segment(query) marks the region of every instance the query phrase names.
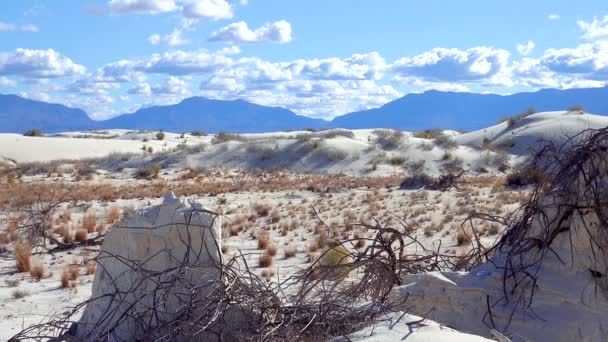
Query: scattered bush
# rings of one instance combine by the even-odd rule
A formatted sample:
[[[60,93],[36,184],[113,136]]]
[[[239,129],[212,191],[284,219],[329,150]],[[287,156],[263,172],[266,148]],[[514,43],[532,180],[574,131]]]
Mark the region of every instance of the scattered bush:
[[[191,132],[191,135],[197,137],[206,136],[206,134],[201,130],[195,130]]]
[[[351,131],[339,129],[333,129],[318,134],[320,137],[324,138],[329,139],[337,137],[344,137],[352,139],[354,138],[354,133]]]
[[[275,148],[263,145],[256,144],[247,146],[247,152],[256,155],[256,158],[260,160],[261,161],[266,161],[275,158],[278,152],[278,146],[275,146]]]
[[[585,109],[582,105],[578,104],[575,104],[571,106],[566,110],[570,113],[578,112],[579,113],[584,113]]]
[[[409,190],[415,190],[419,189],[423,187],[430,187],[434,185],[436,181],[434,178],[425,173],[418,173],[407,177],[402,181],[400,185],[400,189]]]
[[[74,238],[75,240],[80,242],[81,241],[85,241],[88,237],[88,233],[86,229],[78,229],[75,231]]]
[[[424,172],[426,168],[425,166],[426,162],[425,160],[421,159],[422,160],[413,161],[409,162],[407,166],[410,173],[412,174],[416,174]]]
[[[258,244],[258,249],[262,250],[266,250],[270,244],[270,236],[268,232],[264,231],[263,231],[259,233],[258,234],[257,238]]]
[[[320,155],[329,161],[332,162],[342,161],[348,157],[348,153],[337,148],[329,146],[323,146],[317,149],[317,150]]]
[[[285,259],[289,259],[290,258],[295,257],[297,250],[297,248],[293,246],[286,246],[284,250]]]
[[[30,272],[32,264],[31,259],[31,255],[32,249],[30,244],[26,242],[27,243],[22,243],[18,241],[15,246],[15,257],[16,265],[18,272]]]
[[[418,138],[427,139],[429,140],[434,139],[441,135],[443,135],[443,131],[440,129],[426,129],[426,130],[419,132],[414,133],[414,137]]]
[[[117,205],[112,205],[107,209],[106,214],[106,222],[109,224],[114,224],[120,217],[120,209]]]
[[[260,257],[259,262],[259,266],[263,268],[266,268],[272,266],[273,260],[273,256],[269,254],[266,252]]]
[[[86,264],[86,273],[87,275],[91,275],[95,274],[96,270],[96,262],[92,260],[89,260]]]
[[[451,158],[451,159],[444,162],[440,168],[440,172],[447,174],[449,174],[454,175],[459,173],[462,172],[464,163],[462,159],[457,157],[453,158]]]
[[[394,156],[390,158],[389,157],[388,162],[389,164],[395,166],[400,166],[404,164],[407,160],[407,158],[400,156]]]
[[[82,220],[82,224],[83,228],[88,232],[86,233],[92,233],[95,231],[97,224],[97,218],[95,214],[91,212],[87,212],[83,217]]]
[[[215,134],[212,140],[212,144],[217,144],[229,141],[241,141],[241,142],[246,140],[246,138],[238,134],[232,133],[222,132],[218,132],[220,133]]]
[[[371,132],[377,136],[376,141],[382,148],[390,150],[398,147],[401,145],[404,135],[402,131],[390,129],[379,129]]]
[[[433,140],[436,146],[437,146],[446,150],[450,150],[456,148],[458,145],[454,139],[450,136],[444,134],[440,134],[440,135],[434,138]]]
[[[536,111],[533,107],[529,107],[527,111],[520,113],[516,114],[518,115],[504,117],[499,120],[499,123],[506,122],[507,122],[507,126],[510,128],[512,127],[518,122],[522,119],[526,117],[536,113]]]
[[[20,299],[25,297],[29,295],[29,292],[25,290],[17,289],[16,289],[12,291],[12,297],[15,299]]]
[[[543,183],[546,177],[542,170],[535,166],[528,166],[518,170],[516,170],[507,175],[506,180],[506,185],[512,187],[516,187],[532,185],[537,185]]]
[[[30,129],[23,134],[23,136],[34,137],[43,137],[44,135],[43,131],[40,129]]]
[[[343,264],[350,263],[351,261],[350,253],[347,250],[343,245],[339,244],[325,251],[321,257],[320,264],[324,266],[337,266]]]
[[[160,140],[164,140],[165,136],[165,133],[163,131],[159,131],[161,132],[156,133],[156,139],[160,141]]]
[[[510,158],[509,155],[503,152],[497,152],[499,153],[489,154],[486,157],[486,162],[488,166],[496,168],[497,170],[501,172],[505,172],[509,167]]]
[[[458,246],[462,246],[471,243],[473,236],[472,232],[470,230],[466,229],[461,226],[457,229],[456,236],[456,241]]]
[[[45,273],[45,267],[42,261],[40,260],[36,260],[32,262],[32,264],[30,272],[31,278],[37,281],[39,281],[44,277]]]
[[[155,164],[153,165],[147,166],[137,169],[135,173],[135,178],[140,179],[154,179],[158,178],[159,175],[162,168],[159,164]]]

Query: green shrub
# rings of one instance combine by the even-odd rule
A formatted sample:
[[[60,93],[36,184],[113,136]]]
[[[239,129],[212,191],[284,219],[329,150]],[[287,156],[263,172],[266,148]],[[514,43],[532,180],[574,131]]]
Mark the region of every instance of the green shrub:
[[[163,131],[159,131],[161,132],[156,133],[156,139],[159,140],[164,140],[165,137],[165,133]]]
[[[354,138],[354,133],[351,131],[344,130],[340,129],[334,129],[319,133],[319,136],[323,138],[329,139],[341,136],[342,137],[344,137],[352,139]]]
[[[402,131],[390,129],[379,129],[371,132],[377,136],[376,141],[382,148],[387,149],[394,149],[400,146],[404,135]]]
[[[212,144],[217,144],[229,141],[241,141],[241,142],[246,140],[246,138],[238,134],[225,132],[220,132],[216,134],[215,135],[212,140]]]
[[[449,150],[456,148],[458,145],[454,139],[450,136],[444,134],[440,134],[440,135],[434,138],[433,140],[436,146],[437,146],[444,149]]]
[[[194,130],[196,131],[192,131],[191,134],[193,136],[199,137],[203,136],[207,136],[206,135],[202,130]]]
[[[321,265],[326,266],[336,266],[352,262],[352,257],[351,259],[350,254],[346,248],[343,245],[339,244],[335,246],[326,250],[319,261]]]

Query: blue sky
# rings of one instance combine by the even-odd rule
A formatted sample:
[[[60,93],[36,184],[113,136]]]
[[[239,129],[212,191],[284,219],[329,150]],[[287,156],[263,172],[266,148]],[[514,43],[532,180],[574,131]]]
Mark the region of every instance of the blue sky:
[[[285,107],[304,115],[328,118],[351,111],[378,106],[409,93],[432,89],[479,92],[510,93],[548,88],[594,87],[605,85],[608,74],[608,5],[603,1],[438,1],[252,0],[23,0],[3,2],[0,14],[0,93],[14,93],[26,97],[83,108],[96,119],[134,111],[142,106],[175,103],[186,97],[199,96],[222,99],[242,98],[259,104]]]

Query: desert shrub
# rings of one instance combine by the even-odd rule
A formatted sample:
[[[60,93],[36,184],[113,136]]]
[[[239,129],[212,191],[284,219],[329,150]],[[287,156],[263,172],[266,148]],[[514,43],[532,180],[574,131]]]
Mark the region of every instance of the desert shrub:
[[[39,281],[44,277],[45,273],[45,268],[43,262],[40,260],[34,260],[31,267],[30,272],[31,278],[37,281]]]
[[[241,141],[241,142],[246,140],[246,138],[238,134],[225,132],[220,132],[216,134],[215,134],[212,140],[212,144],[217,144],[229,141]]]
[[[343,264],[350,263],[351,261],[350,253],[348,251],[343,245],[339,244],[335,246],[326,250],[321,257],[319,261],[321,265],[326,266],[337,266]]]
[[[450,136],[443,134],[439,135],[432,140],[435,144],[435,145],[446,150],[450,150],[456,148],[458,145],[454,139]]]
[[[23,136],[34,137],[41,137],[45,135],[41,129],[31,129],[27,131],[23,134]]]
[[[354,133],[351,131],[339,129],[334,129],[319,133],[319,136],[323,138],[329,139],[337,137],[344,137],[352,139],[354,138]]]
[[[259,217],[264,217],[269,215],[271,209],[269,205],[260,203],[257,203],[252,205],[252,208],[258,216]]]
[[[29,295],[29,293],[27,290],[20,289],[16,289],[11,292],[13,299],[20,299],[25,297]]]
[[[404,164],[407,160],[407,158],[400,156],[394,156],[390,158],[389,157],[388,162],[389,164],[395,166],[400,166]]]
[[[337,148],[329,146],[323,146],[317,149],[317,150],[320,155],[329,161],[330,161],[334,162],[343,160],[347,158],[348,157],[348,153]]]
[[[259,266],[262,268],[266,268],[272,266],[273,260],[273,256],[266,252],[261,256],[260,257],[259,262]]]
[[[444,161],[448,161],[452,159],[453,157],[453,155],[448,151],[444,151],[444,152],[441,159]]]
[[[487,150],[492,150],[494,146],[492,145],[492,141],[488,137],[484,137],[483,139],[481,148]]]
[[[16,267],[19,272],[30,272],[32,264],[31,258],[31,254],[32,250],[30,243],[25,243],[17,242],[15,246],[15,257]]]
[[[284,250],[285,259],[288,259],[296,256],[297,248],[294,246],[286,246]]]
[[[411,174],[417,174],[423,172],[424,172],[425,168],[426,161],[422,159],[415,161],[410,161],[407,165],[408,169]]]
[[[265,250],[270,244],[270,236],[268,232],[264,231],[263,231],[259,233],[257,237],[258,245],[258,249],[263,250]]]
[[[256,144],[252,145],[247,146],[247,152],[255,155],[257,160],[258,159],[261,161],[266,161],[275,158],[278,153],[278,145],[274,148],[268,146]]]
[[[404,135],[402,131],[390,129],[379,129],[371,132],[377,136],[376,141],[382,148],[387,149],[394,149],[400,146]]]
[[[440,172],[448,174],[456,174],[460,173],[463,169],[463,165],[464,163],[462,159],[457,157],[448,160],[443,163],[440,168]]]
[[[157,135],[155,135],[157,140],[164,140],[165,136],[165,133],[162,131],[159,132],[155,134]]]
[[[583,114],[585,110],[583,106],[580,104],[575,104],[571,106],[566,110],[570,113],[572,113],[577,112]]]
[[[526,117],[536,113],[536,111],[533,107],[529,107],[525,112],[522,112],[512,116],[507,116],[500,119],[499,118],[499,123],[506,122],[508,127],[512,127],[518,122],[522,119]]]
[[[205,136],[207,135],[201,130],[195,130],[191,132],[191,135],[194,136],[198,137]]]
[[[510,158],[509,158],[508,154],[507,154],[503,152],[497,152],[499,153],[489,154],[486,157],[486,162],[488,166],[496,168],[497,170],[501,172],[505,172],[509,167]]]
[[[456,241],[458,246],[461,246],[469,244],[472,241],[473,235],[471,231],[462,227],[457,228],[456,237]]]
[[[89,233],[93,233],[94,232],[97,225],[97,218],[94,212],[86,212],[82,219],[82,225],[85,230]]]
[[[506,185],[510,187],[516,187],[541,184],[545,179],[546,176],[542,170],[535,166],[527,166],[521,169],[515,170],[506,176]]]
[[[414,190],[419,189],[423,187],[432,187],[435,183],[435,179],[427,174],[425,173],[417,173],[407,177],[400,183],[400,188],[406,190]]]
[[[153,164],[148,166],[142,167],[136,170],[135,174],[135,178],[140,179],[153,179],[158,178],[159,175],[161,170],[161,166],[157,164]]]
[[[74,239],[77,241],[85,241],[88,237],[88,233],[86,229],[76,229],[74,236]]]
[[[443,133],[441,129],[426,129],[426,130],[414,133],[414,137],[419,138],[426,139],[431,140],[429,139],[434,139],[441,135],[443,135]]]

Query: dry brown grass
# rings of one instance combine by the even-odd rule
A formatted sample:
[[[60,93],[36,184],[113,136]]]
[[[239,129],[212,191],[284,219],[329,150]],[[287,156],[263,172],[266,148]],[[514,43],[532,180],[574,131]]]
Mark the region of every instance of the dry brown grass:
[[[468,229],[467,228],[459,227],[456,233],[456,241],[458,246],[462,246],[471,243],[473,236],[472,232]]]
[[[269,246],[270,242],[270,237],[269,233],[265,231],[262,231],[257,234],[258,245],[258,249],[263,250],[264,250]]]
[[[111,205],[107,210],[106,215],[106,222],[109,224],[113,224],[118,221],[120,217],[121,211],[119,207],[115,205]]]
[[[87,275],[91,275],[95,274],[96,270],[96,262],[92,260],[89,260],[86,264],[86,273]]]
[[[292,245],[285,247],[284,252],[285,259],[288,259],[296,256],[297,250],[298,249],[294,246],[290,246]]]
[[[17,242],[15,246],[15,257],[16,265],[18,272],[30,272],[32,264],[31,255],[32,249],[30,244],[26,242],[25,243]]]
[[[69,277],[71,281],[76,281],[78,278],[80,274],[80,267],[79,265],[74,263],[75,264],[70,264],[68,267]]]
[[[262,270],[261,275],[265,280],[269,282],[272,278],[274,275],[274,271],[266,269],[264,270]]]
[[[273,257],[277,255],[277,248],[276,246],[272,244],[268,244],[268,245],[265,250],[267,254],[273,256]]]
[[[63,242],[67,244],[73,242],[73,235],[71,227],[69,224],[62,224],[60,228],[60,232],[62,237]]]
[[[95,214],[91,212],[88,212],[83,216],[82,221],[82,226],[88,233],[92,233],[95,232],[97,224],[97,218]]]
[[[260,257],[259,262],[259,266],[263,268],[266,268],[272,266],[273,262],[273,256],[269,254],[266,252]]]
[[[75,231],[74,238],[77,241],[84,241],[88,238],[88,234],[87,230],[83,228],[84,229],[78,229]]]
[[[44,264],[41,260],[33,260],[32,265],[30,270],[30,274],[33,280],[38,281],[43,278],[46,272]]]
[[[70,280],[69,269],[68,267],[64,267],[64,268],[62,271],[60,279],[62,288],[66,288],[69,287]]]

